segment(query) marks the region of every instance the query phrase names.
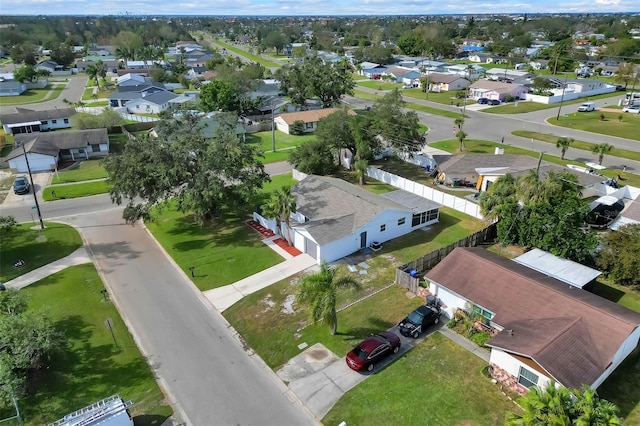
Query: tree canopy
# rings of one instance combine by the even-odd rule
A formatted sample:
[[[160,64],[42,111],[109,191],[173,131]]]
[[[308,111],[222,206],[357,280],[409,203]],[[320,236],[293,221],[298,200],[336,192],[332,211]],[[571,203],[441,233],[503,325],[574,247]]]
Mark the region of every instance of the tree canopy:
[[[601,248],[596,259],[598,266],[602,268],[617,284],[628,286],[640,286],[640,263],[638,260],[638,253],[640,253],[640,224],[627,224],[603,235],[601,239]]]
[[[220,114],[216,116],[219,124],[212,138],[208,139],[203,136],[197,115],[185,113],[175,118],[163,121],[156,129],[158,138],[144,137],[126,143],[123,153],[110,155],[103,161],[113,187],[110,192],[112,200],[118,204],[127,203],[123,215],[129,224],[141,218],[151,219],[153,208],[168,200],[174,202],[180,211],[192,213],[199,223],[222,216],[224,206],[235,212],[254,200],[263,184],[270,180],[259,160],[261,153],[258,147],[244,141],[236,135],[237,116],[233,114]]]
[[[498,220],[497,227],[498,240],[504,244],[514,243],[524,247],[536,247],[550,252],[556,255],[580,262],[591,260],[597,241],[595,234],[591,231],[582,228],[589,209],[588,205],[581,197],[581,190],[574,175],[566,172],[558,174],[550,171],[543,180],[534,169],[528,174],[515,179],[510,173],[501,177],[485,192],[480,195],[479,203],[482,214],[489,220]]]
[[[109,129],[124,124],[124,120],[122,116],[111,108],[105,108],[101,113],[97,115],[86,113],[76,113],[71,118],[72,125],[76,128],[81,130],[88,129],[106,128]]]
[[[241,103],[240,99],[241,95],[232,83],[218,79],[214,79],[201,87],[199,98],[203,109],[206,112],[214,111],[239,112]]]
[[[313,139],[300,145],[293,150],[290,155],[289,162],[298,170],[306,174],[327,175],[332,173],[337,169],[337,165],[335,161],[331,146],[317,139]]]
[[[324,63],[320,57],[307,58],[300,63],[286,66],[279,70],[279,76],[281,83],[281,89],[287,92],[294,104],[303,106],[305,99],[318,98],[323,107],[331,106],[339,102],[342,96],[346,94],[353,94],[354,82],[350,72],[341,67],[335,66],[329,63]]]
[[[62,344],[62,335],[57,331],[52,323],[42,312],[34,310],[27,310],[27,301],[22,294],[14,290],[0,291],[0,401],[11,401],[12,396],[19,396],[24,390],[25,383],[31,371],[41,367],[51,353]]]
[[[379,135],[399,152],[413,153],[421,150],[425,143],[424,139],[419,133],[419,119],[417,113],[413,111],[402,111],[405,104],[400,93],[396,88],[381,98],[379,98],[371,109],[371,122],[370,131],[374,135]]]

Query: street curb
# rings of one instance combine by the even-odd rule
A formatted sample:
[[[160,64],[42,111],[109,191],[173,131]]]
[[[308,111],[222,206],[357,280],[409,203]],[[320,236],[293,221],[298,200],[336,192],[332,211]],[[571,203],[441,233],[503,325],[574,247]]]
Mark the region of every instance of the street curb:
[[[66,224],[77,230],[81,237],[83,244],[90,258],[92,263],[109,294],[109,298],[113,303],[126,326],[128,331],[132,336],[136,345],[141,352],[161,391],[165,396],[174,411],[174,416],[177,412],[181,424],[193,424],[188,419],[188,417],[175,397],[170,390],[168,384],[165,380],[154,368],[150,362],[150,352],[146,350],[139,336],[135,331],[127,316],[124,314],[115,292],[110,288],[102,270],[93,260],[94,256],[85,237],[78,226],[72,223],[58,220],[58,222]],[[163,424],[167,423],[173,416],[170,416]]]
[[[246,342],[238,332],[214,306],[193,282],[189,277],[186,272],[182,270],[172,257],[168,253],[142,221],[137,221],[149,235],[159,248],[166,256],[174,268],[182,274],[191,285],[191,287],[206,308],[210,311],[212,315],[218,314],[230,332],[231,337],[235,339],[254,362],[269,375],[273,382],[280,388],[281,392],[292,404],[296,404],[302,408],[310,417],[316,421],[318,425],[321,425],[320,421],[293,392],[289,388],[266,363],[263,359],[248,346]]]

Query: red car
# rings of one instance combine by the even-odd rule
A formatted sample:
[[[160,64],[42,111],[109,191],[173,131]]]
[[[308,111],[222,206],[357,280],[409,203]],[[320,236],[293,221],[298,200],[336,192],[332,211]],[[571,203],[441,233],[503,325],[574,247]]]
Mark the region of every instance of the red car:
[[[398,352],[401,344],[400,339],[394,332],[384,331],[370,336],[358,345],[346,355],[346,362],[349,367],[354,370],[359,371],[363,370],[372,371],[376,362],[389,355]]]

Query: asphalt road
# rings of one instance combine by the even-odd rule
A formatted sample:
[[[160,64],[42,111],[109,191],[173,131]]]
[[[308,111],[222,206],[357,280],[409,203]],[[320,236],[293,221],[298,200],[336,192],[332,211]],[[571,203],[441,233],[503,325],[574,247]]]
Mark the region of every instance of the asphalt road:
[[[244,349],[222,316],[208,307],[208,303],[183,273],[179,271],[142,226],[126,225],[121,217],[121,209],[112,209],[106,212],[87,214],[73,214],[63,220],[80,230],[94,261],[111,295],[161,383],[179,414],[186,413],[186,422],[190,425],[301,425],[316,423],[301,406],[289,399],[288,390],[262,362]]]
[[[76,102],[81,100],[88,78],[85,74],[82,75],[70,76],[66,85],[57,98],[37,103],[18,105],[18,107],[23,108],[40,111],[61,108],[68,108],[69,106],[62,101],[66,99],[70,102]],[[11,113],[16,112],[14,107],[6,107],[2,106],[2,113]],[[64,77],[50,77],[50,86],[58,83],[55,80],[64,80]]]

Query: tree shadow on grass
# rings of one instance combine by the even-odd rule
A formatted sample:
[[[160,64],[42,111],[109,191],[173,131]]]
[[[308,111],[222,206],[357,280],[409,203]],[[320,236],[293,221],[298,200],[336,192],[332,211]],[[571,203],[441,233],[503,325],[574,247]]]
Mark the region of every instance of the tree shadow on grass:
[[[163,424],[169,416],[153,415],[140,415],[134,417],[134,426],[158,426]]]
[[[154,381],[149,379],[149,369],[144,359],[138,356],[125,363],[119,361],[124,357],[113,358],[122,351],[135,350],[137,353],[137,348],[116,348],[114,344],[92,344],[96,334],[101,333],[97,329],[102,326],[87,322],[81,315],[71,315],[55,323],[56,329],[63,331],[65,344],[55,353],[40,372],[29,384],[27,402],[24,406],[25,416],[33,423],[44,423],[67,414],[111,395],[120,393],[123,398],[128,399],[133,396],[122,394],[122,390],[133,389],[145,381],[155,386]],[[119,342],[121,346],[125,342]]]
[[[387,330],[396,324],[374,317],[369,317],[367,321],[368,326],[350,328],[344,331],[338,331],[336,335],[343,336],[343,341],[350,341],[361,340],[371,335]]]
[[[598,392],[599,396],[615,404],[620,410],[618,414],[622,417],[627,418],[632,411],[637,408],[640,403],[640,347],[637,347],[629,356],[603,384],[599,387]],[[639,420],[640,414],[636,413],[635,420]]]

